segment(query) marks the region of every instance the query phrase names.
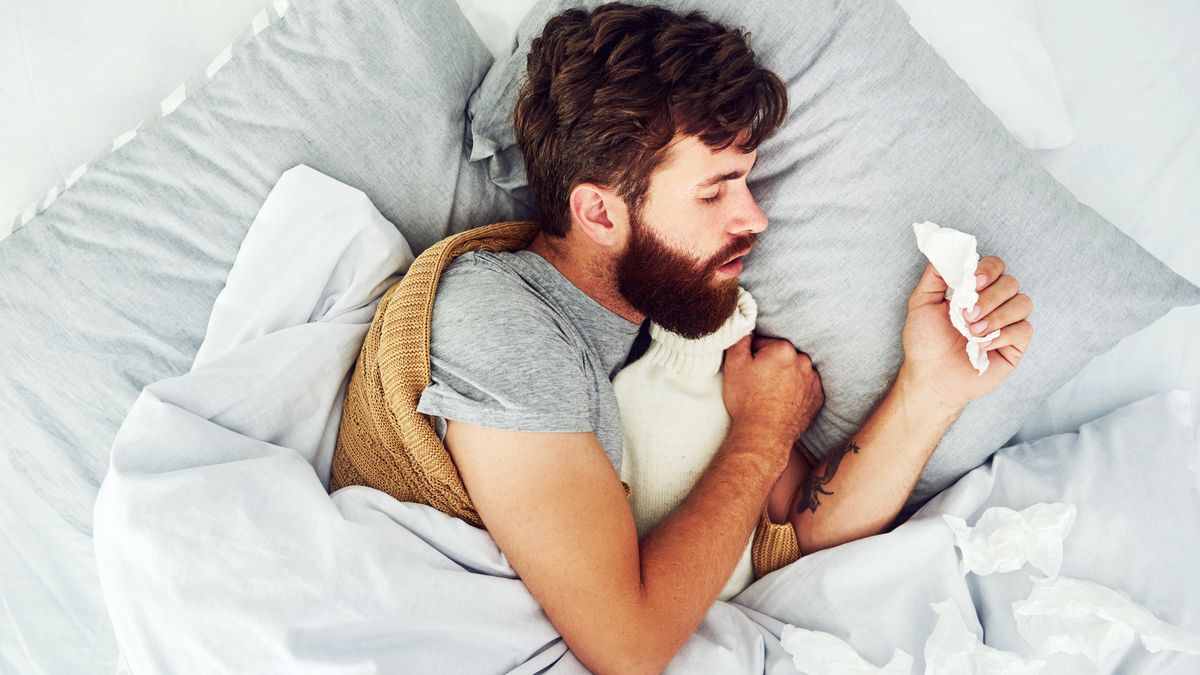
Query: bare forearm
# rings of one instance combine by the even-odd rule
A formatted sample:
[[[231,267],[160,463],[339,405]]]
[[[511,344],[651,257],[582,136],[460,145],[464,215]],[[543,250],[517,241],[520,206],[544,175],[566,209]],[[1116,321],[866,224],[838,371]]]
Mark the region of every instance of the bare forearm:
[[[801,485],[796,494],[791,516],[802,553],[808,553],[879,533],[895,518],[911,493],[921,472],[936,446],[962,410],[945,407],[916,392],[901,376],[865,423],[846,446],[829,455]]]
[[[662,656],[660,670],[688,639],[716,600],[743,553],[765,504],[768,492],[780,473],[764,457],[762,446],[769,443],[787,443],[735,425],[718,452],[694,486],[685,501],[642,540],[640,553],[646,618],[655,646],[649,650]]]

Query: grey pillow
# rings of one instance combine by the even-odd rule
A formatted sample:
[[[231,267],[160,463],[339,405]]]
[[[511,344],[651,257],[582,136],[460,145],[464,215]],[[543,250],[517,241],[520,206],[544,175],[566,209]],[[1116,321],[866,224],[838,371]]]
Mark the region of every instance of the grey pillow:
[[[294,2],[285,16],[235,51],[230,61],[170,115],[143,126],[133,140],[100,159],[41,214],[0,244],[0,448],[34,488],[76,526],[89,533],[94,495],[107,467],[109,445],[127,410],[145,384],[188,371],[206,329],[209,314],[246,231],[271,187],[285,170],[302,163],[364,191],[418,252],[451,232],[528,213],[489,183],[482,167],[469,165],[465,158],[466,102],[493,60],[452,0],[316,0]]]
[[[783,128],[762,146],[750,186],[772,222],[749,257],[741,280],[759,303],[758,331],[786,338],[813,358],[826,391],[826,405],[803,439],[820,456],[848,441],[887,389],[902,359],[900,337],[908,296],[925,265],[910,225],[927,220],[975,234],[982,255],[1000,255],[1034,301],[1035,340],[1021,366],[994,392],[970,405],[940,444],[921,477],[909,505],[924,500],[982,462],[1011,438],[1042,401],[1091,359],[1176,306],[1200,302],[1200,291],[1152,256],[1054,180],[909,25],[903,10],[892,0],[725,3],[714,0],[687,0],[657,3],[680,10],[701,9],[718,21],[747,28],[758,57],[788,83],[790,112]],[[529,44],[548,18],[569,7],[599,5],[557,0],[539,3],[521,27],[517,52],[494,65],[471,101],[472,159],[487,164],[493,182],[530,204],[510,119]]]

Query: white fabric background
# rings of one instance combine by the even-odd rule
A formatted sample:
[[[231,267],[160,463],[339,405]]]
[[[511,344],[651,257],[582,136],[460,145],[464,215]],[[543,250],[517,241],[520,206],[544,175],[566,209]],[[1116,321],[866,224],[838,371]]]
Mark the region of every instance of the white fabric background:
[[[48,188],[65,180],[77,166],[94,158],[114,139],[157,111],[159,102],[183,82],[203,71],[223,47],[248,28],[252,17],[269,4],[271,0],[175,0],[166,3],[161,0],[0,0],[0,227],[4,232],[27,205],[44,197]]]

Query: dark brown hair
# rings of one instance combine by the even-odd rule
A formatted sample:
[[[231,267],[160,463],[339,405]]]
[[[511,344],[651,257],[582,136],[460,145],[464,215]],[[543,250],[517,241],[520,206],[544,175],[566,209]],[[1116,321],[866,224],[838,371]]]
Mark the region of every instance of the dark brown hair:
[[[531,42],[526,75],[514,112],[516,138],[524,160],[529,187],[546,233],[563,237],[570,226],[568,203],[571,188],[582,182],[593,182],[613,189],[634,211],[641,207],[652,171],[663,161],[665,148],[676,134],[695,136],[715,151],[726,149],[748,131],[739,148],[748,153],[784,121],[787,105],[786,88],[778,76],[758,64],[743,31],[720,25],[696,10],[683,16],[660,7],[609,3],[589,12],[571,9],[549,20],[540,36]]]

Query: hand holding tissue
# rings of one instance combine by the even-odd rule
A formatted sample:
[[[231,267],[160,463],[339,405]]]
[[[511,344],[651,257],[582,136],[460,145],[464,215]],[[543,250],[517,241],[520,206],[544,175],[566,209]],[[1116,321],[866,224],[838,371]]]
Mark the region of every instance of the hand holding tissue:
[[[976,271],[980,261],[974,237],[950,228],[942,228],[932,222],[913,223],[919,250],[928,258],[947,285],[945,298],[950,301],[949,314],[951,323],[967,341],[967,353],[971,364],[981,375],[986,372],[990,362],[986,352],[979,343],[990,342],[999,336],[1000,331],[996,330],[982,337],[974,335],[969,331],[963,314],[975,308],[979,298],[976,288]]]
[[[928,398],[958,409],[993,390],[1016,368],[1032,339],[1032,326],[1027,319],[1033,308],[1031,299],[1019,290],[1018,280],[1005,272],[1005,262],[994,255],[980,260],[974,236],[928,222],[913,224],[918,249],[930,260],[908,301],[908,312],[903,333],[904,358],[899,375]]]

